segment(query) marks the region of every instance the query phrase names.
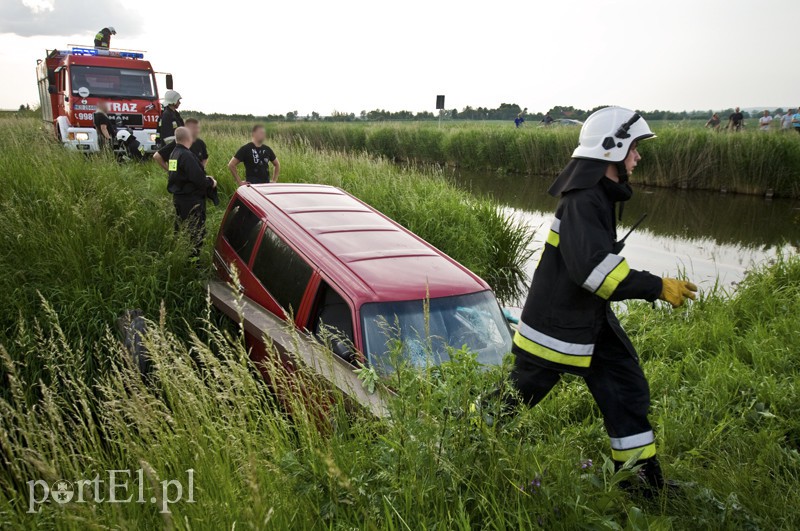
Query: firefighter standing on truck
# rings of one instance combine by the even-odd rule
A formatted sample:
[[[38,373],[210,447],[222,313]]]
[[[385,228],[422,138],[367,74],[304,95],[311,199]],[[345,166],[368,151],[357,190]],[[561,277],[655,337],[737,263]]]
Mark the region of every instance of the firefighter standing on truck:
[[[656,276],[645,271],[633,270],[619,253],[621,246],[616,240],[615,204],[621,205],[633,195],[627,178],[640,160],[638,142],[655,136],[643,118],[629,109],[610,107],[595,112],[584,124],[572,160],[555,181],[548,193],[561,198],[521,316],[513,347],[516,360],[511,380],[526,405],[533,406],[543,399],[566,372],[582,376],[601,411],[610,440],[612,457],[618,468],[633,457],[641,467],[638,476],[628,484],[648,496],[663,490],[665,483],[656,453],[654,433],[648,418],[650,402],[649,387],[634,347],[615,316],[610,302],[630,299],[665,300],[675,307],[681,306],[687,298],[695,299],[696,286],[689,282]]]
[[[111,36],[116,34],[115,28],[111,26],[102,29],[97,33],[94,39],[94,47],[99,48],[109,49],[110,47]]]
[[[175,132],[178,127],[184,127],[184,122],[178,110],[181,102],[181,95],[177,92],[173,90],[166,90],[164,97],[164,106],[158,122],[156,143],[160,146],[164,146],[175,140]]]
[[[216,181],[206,174],[197,156],[190,151],[194,139],[191,132],[186,127],[178,127],[175,132],[175,140],[176,144],[169,158],[168,191],[172,194],[176,213],[175,227],[176,233],[184,225],[187,229],[194,248],[193,257],[198,257],[205,235],[206,207],[206,198],[210,191],[216,188]]]

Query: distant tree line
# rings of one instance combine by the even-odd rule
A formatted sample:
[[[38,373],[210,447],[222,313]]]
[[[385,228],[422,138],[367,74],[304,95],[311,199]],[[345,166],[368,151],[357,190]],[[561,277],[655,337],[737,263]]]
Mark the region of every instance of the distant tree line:
[[[306,121],[339,122],[370,121],[438,121],[440,114],[428,111],[414,112],[405,110],[397,111],[390,111],[382,109],[377,109],[369,111],[363,110],[358,114],[334,111],[326,117],[315,111],[307,115],[302,115],[296,111],[290,111],[285,114],[272,114],[266,115],[207,113],[193,111],[188,114],[206,119],[220,119],[240,121],[276,121],[299,122]],[[556,106],[545,112],[532,112],[516,104],[502,103],[499,107],[495,108],[465,106],[462,110],[454,109],[442,111],[442,118],[446,120],[512,120],[521,115],[528,121],[542,121],[547,113],[554,119],[571,119],[584,121],[591,113],[606,106],[601,106],[590,109],[581,109],[570,106]],[[663,110],[639,111],[647,120],[689,120],[708,119],[716,111],[724,120],[735,111],[731,109],[718,110],[670,111]],[[745,118],[752,118],[760,114],[743,111]],[[780,108],[770,111],[781,113],[786,111]]]

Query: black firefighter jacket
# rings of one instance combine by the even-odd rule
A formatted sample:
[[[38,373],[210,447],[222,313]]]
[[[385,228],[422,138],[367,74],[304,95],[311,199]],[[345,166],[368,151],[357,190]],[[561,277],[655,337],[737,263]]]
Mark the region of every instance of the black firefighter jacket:
[[[609,326],[635,357],[633,348],[610,307],[610,302],[631,299],[656,300],[662,289],[662,279],[645,271],[632,270],[624,258],[614,253],[616,240],[615,203],[620,185],[602,177],[594,186],[563,192],[539,263],[536,269],[514,341],[514,352],[531,355],[537,363],[546,367],[577,374],[585,374],[592,362],[592,356],[598,346],[596,342],[602,327]]]
[[[168,180],[167,191],[174,195],[175,200],[192,198],[199,201],[209,196],[209,191],[212,187],[212,181],[206,174],[198,158],[188,149],[179,143],[173,150],[168,163]]]

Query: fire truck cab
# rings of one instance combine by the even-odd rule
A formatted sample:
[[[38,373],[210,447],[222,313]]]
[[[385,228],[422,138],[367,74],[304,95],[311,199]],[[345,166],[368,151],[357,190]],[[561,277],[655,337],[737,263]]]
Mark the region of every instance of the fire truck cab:
[[[110,107],[108,115],[119,126],[129,128],[147,154],[156,152],[156,128],[161,112],[161,108],[155,74],[149,61],[144,60],[143,52],[98,49],[93,47],[72,47],[66,50],[48,50],[46,58],[37,61],[37,80],[43,120],[53,126],[56,138],[68,148],[88,153],[99,151],[99,145],[94,122],[94,114],[100,101],[107,101]],[[168,89],[172,88],[172,77],[167,73],[166,84]]]

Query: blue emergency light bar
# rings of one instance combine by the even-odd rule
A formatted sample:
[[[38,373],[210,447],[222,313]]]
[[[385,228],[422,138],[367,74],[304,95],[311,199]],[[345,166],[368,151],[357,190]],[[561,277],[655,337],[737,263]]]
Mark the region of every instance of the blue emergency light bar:
[[[73,47],[71,53],[75,55],[96,56],[99,55],[99,51],[95,48],[85,48]]]
[[[71,52],[73,55],[88,56],[105,56],[135,59],[143,59],[145,54],[138,52],[116,51],[101,50],[96,48],[82,47],[73,47]]]

